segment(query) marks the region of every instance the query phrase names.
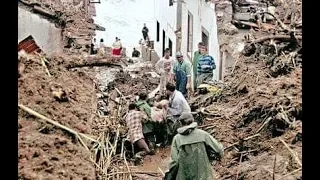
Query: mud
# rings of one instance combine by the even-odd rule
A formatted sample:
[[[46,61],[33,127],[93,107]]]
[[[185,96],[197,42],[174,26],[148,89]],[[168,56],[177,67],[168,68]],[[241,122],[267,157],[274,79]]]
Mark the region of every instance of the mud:
[[[252,29],[246,32],[250,38],[245,40],[242,36],[242,41],[245,45],[242,51],[238,52],[228,50],[236,44],[229,41],[230,37],[240,38],[239,32],[233,35],[222,29],[227,27],[220,24],[220,32],[219,36],[223,47],[223,51],[228,52],[235,60],[233,64],[227,70],[224,80],[224,87],[221,87],[222,93],[214,95],[202,95],[195,100],[191,100],[191,104],[194,109],[204,108],[207,111],[204,131],[206,130],[222,143],[225,148],[225,154],[221,162],[215,165],[217,179],[273,179],[273,172],[276,178],[291,179],[296,179],[301,177],[300,165],[296,161],[291,153],[280,140],[280,137],[295,152],[300,160],[302,159],[302,147],[300,139],[302,128],[302,62],[301,53],[302,45],[300,40],[294,40],[290,41],[280,40],[273,42],[268,40],[264,42],[256,43],[252,43],[254,48],[250,49],[251,53],[248,53],[249,44],[256,39],[270,35],[268,31],[261,29]],[[277,15],[282,22],[286,19],[283,15],[287,11],[290,15],[290,8],[282,8],[289,3],[286,1],[282,1],[283,5],[277,7]],[[296,15],[294,21],[298,22],[301,17],[297,9],[301,8],[299,3],[297,3],[291,13]],[[290,35],[288,32],[284,32],[279,27],[275,33]],[[249,140],[243,140],[256,134],[259,133],[259,135]],[[221,6],[217,5],[217,8],[222,8],[222,11],[226,10],[225,5]],[[227,17],[222,17],[222,21],[225,25]],[[236,143],[235,145],[229,148],[232,143]],[[215,130],[212,134],[211,128]],[[276,164],[274,161],[276,155]]]
[[[24,64],[25,69],[18,81],[18,102],[55,121],[78,132],[90,134],[92,130],[92,103],[94,90],[93,81],[86,76],[82,75],[82,71],[74,72],[69,72],[60,67],[49,68],[60,61],[56,61],[48,67],[52,75],[50,78],[46,73],[44,68],[40,62],[40,58],[33,56],[20,57],[20,62]],[[53,126],[48,124],[41,123],[38,118],[34,117],[19,109],[18,118],[18,122],[19,126],[18,131],[18,142],[19,156],[18,161],[19,175],[19,179],[39,179],[39,177],[54,179],[66,179],[82,177],[86,179],[95,179],[95,169],[93,165],[89,160],[89,154],[75,139],[72,135]],[[54,97],[52,93],[55,88],[61,88],[67,92],[68,102],[58,102]],[[63,57],[52,57],[51,59],[59,59],[63,62]]]

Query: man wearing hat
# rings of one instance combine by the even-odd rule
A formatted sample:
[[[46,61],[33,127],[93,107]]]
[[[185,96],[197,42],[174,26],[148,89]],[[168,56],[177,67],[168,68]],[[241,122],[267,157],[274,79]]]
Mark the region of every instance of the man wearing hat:
[[[171,71],[172,74],[171,78],[171,82],[173,79],[175,80],[176,88],[179,91],[186,97],[187,95],[187,89],[188,91],[191,87],[191,63],[185,60],[184,61],[183,55],[181,52],[177,52],[176,55],[177,61],[174,62],[173,67]]]
[[[210,134],[205,131],[197,129],[197,122],[194,122],[194,119],[191,113],[183,112],[179,119],[182,125],[182,127],[177,130],[178,134],[174,138],[172,143],[171,154],[171,158],[169,166],[169,171],[165,173],[165,180],[187,179],[198,180],[213,180],[213,170],[211,164],[220,159],[223,155],[223,146],[214,138]]]

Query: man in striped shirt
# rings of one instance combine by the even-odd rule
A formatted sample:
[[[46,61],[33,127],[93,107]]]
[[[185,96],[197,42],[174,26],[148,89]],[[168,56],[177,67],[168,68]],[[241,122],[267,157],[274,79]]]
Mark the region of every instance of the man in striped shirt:
[[[207,50],[207,46],[202,46],[201,48],[201,52],[202,56],[200,56],[197,67],[197,76],[196,83],[197,81],[197,86],[201,85],[204,81],[209,81],[213,79],[213,70],[217,68],[216,67],[213,57],[208,54]]]

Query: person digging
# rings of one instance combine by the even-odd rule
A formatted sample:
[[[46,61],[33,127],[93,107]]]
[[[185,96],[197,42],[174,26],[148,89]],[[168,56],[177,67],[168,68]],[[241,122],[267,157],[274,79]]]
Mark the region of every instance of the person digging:
[[[132,104],[129,105],[129,111],[126,117],[126,124],[128,128],[128,134],[130,141],[134,148],[133,148],[135,152],[137,152],[134,156],[134,158],[138,160],[142,159],[142,156],[144,156],[151,153],[151,152],[145,140],[142,129],[142,123],[146,121],[147,121],[148,117],[147,116],[144,112],[139,111],[139,110],[136,105],[132,103]]]
[[[155,122],[152,121],[151,112],[151,106],[147,103],[148,95],[145,93],[140,93],[139,95],[139,99],[136,103],[137,108],[142,112],[144,112],[145,113],[147,117],[146,121],[142,122],[142,128],[143,134],[150,149],[150,154],[154,154],[155,152],[155,145],[156,147],[155,140]]]

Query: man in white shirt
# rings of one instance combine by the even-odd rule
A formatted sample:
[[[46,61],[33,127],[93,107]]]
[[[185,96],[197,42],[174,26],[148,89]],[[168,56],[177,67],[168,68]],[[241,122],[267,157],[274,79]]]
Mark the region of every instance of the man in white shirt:
[[[191,109],[187,101],[184,96],[180,91],[176,90],[176,86],[171,83],[168,83],[166,86],[166,90],[167,94],[169,97],[169,103],[168,108],[167,123],[166,121],[167,127],[167,129],[169,144],[176,133],[176,132],[179,127],[181,127],[181,123],[178,120],[182,113],[186,112],[187,113],[191,113]]]
[[[157,73],[160,74],[160,91],[161,95],[164,95],[165,91],[165,87],[168,81],[169,81],[170,75],[170,71],[171,71],[174,60],[170,55],[170,49],[168,48],[165,49],[165,54],[163,58],[162,58],[155,64],[155,68]]]

